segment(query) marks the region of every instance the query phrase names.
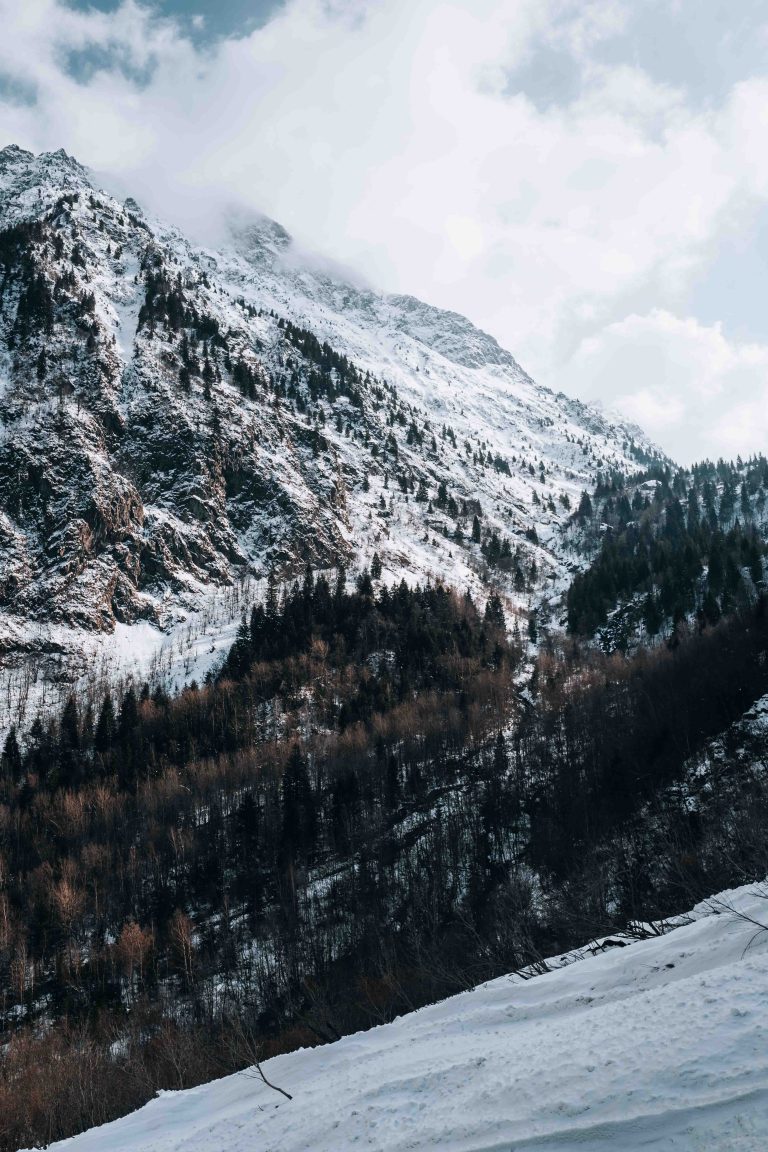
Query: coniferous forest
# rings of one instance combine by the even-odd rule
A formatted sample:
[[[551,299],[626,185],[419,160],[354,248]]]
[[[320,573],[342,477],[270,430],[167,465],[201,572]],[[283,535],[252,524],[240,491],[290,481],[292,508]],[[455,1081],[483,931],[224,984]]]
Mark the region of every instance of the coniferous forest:
[[[572,634],[543,634],[534,658],[528,644],[510,638],[499,597],[479,603],[440,584],[386,586],[376,563],[351,585],[344,572],[313,574],[283,588],[271,578],[265,599],[244,618],[220,673],[175,695],[148,684],[68,700],[61,712],[7,737],[0,764],[0,1003],[6,1058],[0,1069],[0,1147],[8,1150],[55,1139],[135,1108],[161,1089],[202,1082],[281,1050],[327,1042],[513,969],[543,970],[543,958],[633,922],[639,932],[712,892],[766,870],[768,790],[757,766],[768,749],[756,746],[746,759],[727,745],[714,768],[706,747],[768,690],[768,608],[757,566],[762,554],[744,507],[738,528],[692,490],[670,494],[662,481],[658,497],[626,514],[621,491],[608,488],[594,500],[612,501],[619,525],[568,597]],[[609,653],[583,639],[607,600],[639,589],[675,618],[654,644]],[[656,556],[687,556],[692,588]],[[673,582],[680,590],[681,614],[666,592]],[[706,550],[708,579],[696,584]]]
[[[580,1149],[764,1152],[768,1144],[768,336],[760,306],[761,242],[768,234],[766,19],[758,4],[610,2],[439,4],[121,0],[0,0],[0,474],[0,1152],[60,1147],[88,1152],[570,1152]]]
[[[761,455],[745,463],[705,462],[688,470],[657,466],[627,481],[621,474],[600,479],[593,500],[586,492],[573,519],[596,550],[594,561],[572,583],[567,594],[567,619],[570,632],[591,637],[598,633],[606,646],[626,648],[634,639],[652,643],[661,633],[695,619],[700,627],[710,626],[752,599],[762,584],[768,478],[768,461]]]

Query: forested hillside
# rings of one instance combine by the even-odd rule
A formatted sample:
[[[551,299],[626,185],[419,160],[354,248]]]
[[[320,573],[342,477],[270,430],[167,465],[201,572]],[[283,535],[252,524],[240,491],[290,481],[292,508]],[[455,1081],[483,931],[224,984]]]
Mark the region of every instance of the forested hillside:
[[[105,1120],[142,1103],[159,1087],[184,1087],[253,1061],[255,1055],[331,1040],[633,921],[657,919],[765,866],[768,789],[731,748],[714,776],[703,766],[691,788],[690,760],[768,690],[768,615],[763,597],[670,646],[625,658],[545,637],[530,676],[524,644],[509,639],[499,599],[480,604],[441,585],[386,587],[373,570],[349,587],[341,571],[333,580],[311,573],[279,595],[275,584],[244,622],[220,675],[174,696],[148,686],[89,700],[72,698],[61,713],[4,744],[0,801],[0,958],[6,1055],[0,1074],[0,1129],[4,1149],[44,1141]]]
[[[300,254],[280,226],[261,217],[237,221],[221,250],[208,250],[97,187],[66,153],[32,155],[13,147],[0,150],[0,1069],[0,1152],[60,1138],[139,1106],[161,1088],[182,1088],[254,1063],[255,1057],[330,1041],[512,970],[544,971],[544,957],[627,926],[637,934],[709,894],[768,870],[768,728],[768,603],[765,585],[768,465],[764,457],[678,469],[635,428],[536,384],[498,343],[459,315],[362,287]]]
[[[597,550],[590,567],[574,579],[567,596],[568,628],[575,635],[592,636],[597,632],[606,648],[624,647],[633,642],[652,641],[662,633],[675,633],[684,622],[700,627],[715,624],[722,616],[751,601],[763,586],[768,492],[768,461],[761,455],[745,463],[707,462],[688,470],[657,466],[626,481],[622,474],[601,477],[592,498],[586,492],[574,517],[583,546]]]

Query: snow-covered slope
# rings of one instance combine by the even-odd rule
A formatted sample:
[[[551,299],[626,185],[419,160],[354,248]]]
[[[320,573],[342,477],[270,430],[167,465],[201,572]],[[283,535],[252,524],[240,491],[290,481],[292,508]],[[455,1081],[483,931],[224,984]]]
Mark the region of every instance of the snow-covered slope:
[[[378,551],[387,579],[441,577],[480,593],[497,584],[514,611],[562,587],[575,562],[566,531],[570,512],[601,470],[631,471],[649,446],[637,431],[534,384],[508,352],[466,320],[408,297],[379,294],[297,252],[287,234],[270,220],[237,218],[223,251],[201,251],[171,227],[144,217],[138,205],[96,190],[84,168],[62,152],[36,156],[11,146],[0,152],[0,651],[69,661],[86,632],[111,634],[117,623],[165,628],[205,603],[212,591],[274,566],[288,575],[305,565],[364,564]]]
[[[274,1058],[264,1066],[268,1078],[292,1095],[290,1102],[269,1089],[250,1071],[190,1091],[164,1094],[136,1114],[52,1147],[84,1152],[340,1152],[359,1147],[390,1152],[434,1148],[446,1152],[566,1152],[639,1152],[644,1149],[720,1152],[763,1152],[768,1145],[768,927],[768,900],[752,887],[729,892],[697,909],[692,921],[664,936],[606,950],[531,979],[504,978],[371,1031],[327,1046]]]

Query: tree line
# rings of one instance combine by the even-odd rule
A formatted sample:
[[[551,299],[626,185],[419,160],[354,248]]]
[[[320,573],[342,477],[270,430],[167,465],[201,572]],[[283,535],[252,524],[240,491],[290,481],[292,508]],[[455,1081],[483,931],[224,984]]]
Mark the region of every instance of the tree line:
[[[568,629],[574,634],[593,636],[619,611],[618,627],[611,642],[625,644],[641,632],[647,638],[675,629],[683,620],[697,619],[700,625],[712,625],[762,589],[764,574],[764,511],[768,490],[768,461],[759,456],[746,464],[700,465],[688,472],[658,467],[627,484],[623,477],[602,478],[592,499],[585,493],[574,518],[588,534],[599,529],[597,552],[590,566],[575,578],[567,594]]]
[[[526,697],[518,695],[521,654],[507,638],[503,608],[496,596],[481,607],[441,585],[387,588],[364,572],[354,588],[310,572],[280,596],[275,585],[244,621],[220,674],[175,696],[144,685],[91,709],[72,698],[58,716],[8,738],[0,763],[0,1001],[8,1058],[0,1075],[0,1111],[5,1149],[62,1136],[136,1106],[158,1087],[181,1087],[252,1062],[252,1054],[323,1042],[551,954],[625,922],[663,916],[759,866],[766,827],[764,786],[750,777],[750,793],[720,788],[694,810],[685,792],[689,758],[768,689],[768,621],[763,599],[709,628],[682,633],[678,647],[613,657],[568,641],[544,641]],[[75,1078],[92,1086],[91,1096],[67,1092]],[[46,1094],[42,1068],[65,1095]],[[36,1102],[22,1116],[18,1096]]]

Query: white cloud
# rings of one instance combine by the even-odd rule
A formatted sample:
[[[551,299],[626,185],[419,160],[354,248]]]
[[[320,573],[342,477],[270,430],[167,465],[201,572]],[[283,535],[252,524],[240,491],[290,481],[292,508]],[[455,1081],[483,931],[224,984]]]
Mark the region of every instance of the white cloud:
[[[646,429],[676,459],[685,463],[706,457],[746,455],[765,450],[768,440],[768,345],[728,342],[719,325],[704,326],[692,318],[681,319],[661,309],[644,316],[633,315],[605,327],[598,335],[584,339],[570,360],[564,376],[571,391],[619,410]]]
[[[258,207],[279,219],[305,243],[362,267],[373,280],[463,312],[498,336],[542,382],[610,395],[587,378],[592,348],[606,347],[618,358],[620,338],[632,342],[643,316],[650,333],[665,334],[660,316],[685,315],[687,295],[732,227],[744,228],[768,200],[768,79],[743,79],[723,100],[693,106],[682,84],[659,83],[629,59],[610,66],[597,54],[599,46],[626,28],[634,9],[628,0],[474,0],[472,5],[433,0],[291,0],[263,29],[198,49],[172,24],[129,1],[113,16],[72,10],[56,0],[0,0],[0,71],[36,87],[34,107],[0,103],[0,135],[36,149],[63,146],[156,210],[197,231],[210,228],[213,209],[223,202]],[[699,369],[705,338],[682,340],[678,336],[662,410],[645,384],[627,403],[658,429],[671,411],[691,400],[687,380]],[[577,97],[541,108],[514,84],[519,65],[534,67],[541,47],[568,57],[580,78]],[[91,48],[105,53],[109,65],[78,82],[64,67],[68,52]],[[711,433],[725,444],[725,424],[717,420]],[[729,402],[722,388],[710,411]]]

